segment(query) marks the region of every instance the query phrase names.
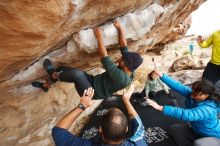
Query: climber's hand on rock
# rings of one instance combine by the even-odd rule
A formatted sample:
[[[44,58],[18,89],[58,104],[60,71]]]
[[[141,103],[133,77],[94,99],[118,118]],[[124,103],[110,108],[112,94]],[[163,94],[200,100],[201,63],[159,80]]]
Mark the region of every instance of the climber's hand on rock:
[[[117,30],[121,29],[121,26],[119,21],[118,20],[114,20],[116,21],[113,21],[113,23],[115,27]]]
[[[86,108],[87,108],[93,105],[92,97],[94,96],[94,89],[91,87],[85,90],[83,95],[80,100],[80,103]]]
[[[103,38],[101,29],[98,27],[94,28],[93,30],[97,40],[102,40],[102,38]]]
[[[102,58],[108,56],[107,50],[106,49],[104,45],[102,33],[101,29],[98,27],[96,28],[94,28],[94,33],[98,42],[98,48],[99,54],[102,60]]]

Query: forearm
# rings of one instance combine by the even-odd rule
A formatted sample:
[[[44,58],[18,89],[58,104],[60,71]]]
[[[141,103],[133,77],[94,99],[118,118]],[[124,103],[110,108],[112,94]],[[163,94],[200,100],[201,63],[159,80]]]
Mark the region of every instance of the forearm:
[[[162,111],[163,111],[163,109],[164,107],[160,105],[159,105],[157,109],[157,110]]]
[[[189,109],[186,109],[178,107],[169,106],[165,105],[163,111],[164,114],[168,116],[176,118],[181,120],[188,121],[199,121],[207,119],[210,119],[212,116],[212,114],[210,114],[212,109],[208,106],[200,106]]]
[[[176,91],[182,95],[186,97],[188,97],[188,96],[192,91],[193,90],[189,87],[174,79],[165,74],[160,78],[167,86]]]
[[[127,46],[127,43],[124,30],[122,29],[124,28],[120,28],[119,30],[118,28],[119,40],[120,47],[124,47]]]
[[[212,44],[210,44],[205,41],[201,41],[203,42],[198,43],[201,48],[207,48]]]
[[[199,39],[198,42],[199,46],[203,48],[207,48],[212,45],[213,38],[212,34],[208,39],[204,41],[203,39]]]
[[[107,50],[104,45],[104,42],[102,40],[98,40],[98,47],[100,58],[107,57],[108,55]]]
[[[126,99],[123,100],[128,113],[128,114],[130,118],[131,119],[137,116],[138,116],[138,115],[136,111],[133,107],[130,101]]]
[[[75,108],[61,119],[56,125],[58,127],[65,129],[69,129],[70,127],[77,118],[83,111],[82,109],[75,107],[77,108]]]

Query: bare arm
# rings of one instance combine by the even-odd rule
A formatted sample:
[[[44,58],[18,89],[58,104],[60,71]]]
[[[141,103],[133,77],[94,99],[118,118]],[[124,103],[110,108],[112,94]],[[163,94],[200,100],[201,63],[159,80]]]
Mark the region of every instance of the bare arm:
[[[130,118],[131,119],[138,116],[137,112],[135,110],[132,105],[130,101],[130,98],[134,90],[134,85],[131,85],[128,91],[123,94],[123,100],[126,108],[128,112],[128,114]]]
[[[60,127],[61,128],[66,129],[68,130],[73,123],[77,118],[83,111],[84,110],[78,107],[77,107],[75,108],[61,119],[56,125],[56,127]],[[81,104],[86,108],[91,106],[92,104],[92,100],[91,100],[94,94],[94,89],[90,88],[87,90],[85,90],[83,95],[80,101],[80,105]]]
[[[160,111],[164,111],[163,110],[164,107],[158,104],[154,101],[150,99],[146,99],[146,100],[149,106],[150,105],[151,106],[155,109]]]
[[[118,32],[119,38],[119,43],[121,48],[127,46],[127,43],[124,30],[121,26],[119,22],[116,20],[112,23],[114,23],[114,25],[116,28]]]
[[[94,33],[96,37],[98,44],[98,48],[99,54],[101,59],[108,56],[107,50],[104,45],[102,33],[100,28],[94,28]]]
[[[75,108],[61,119],[56,125],[56,127],[59,127],[65,129],[69,129],[72,124],[76,119],[83,111],[83,110],[77,107]]]

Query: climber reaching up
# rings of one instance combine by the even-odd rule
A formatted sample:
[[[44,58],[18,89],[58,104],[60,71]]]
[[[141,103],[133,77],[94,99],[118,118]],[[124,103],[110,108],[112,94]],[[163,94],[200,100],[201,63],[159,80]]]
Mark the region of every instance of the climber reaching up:
[[[95,28],[94,31],[98,44],[98,49],[104,69],[106,70],[105,72],[94,76],[90,75],[85,72],[80,70],[80,69],[62,66],[55,69],[54,68],[51,62],[47,58],[44,62],[44,67],[50,76],[51,83],[55,82],[58,80],[63,82],[67,82],[74,83],[77,91],[80,96],[82,96],[85,89],[92,87],[94,88],[95,92],[94,98],[98,99],[102,99],[111,96],[116,92],[124,88],[132,82],[133,76],[133,72],[142,64],[143,60],[139,54],[128,51],[127,42],[125,36],[124,30],[123,29],[118,21],[114,21],[114,25],[118,32],[119,36],[119,42],[121,49],[122,57],[118,61],[118,66],[116,66],[108,55],[108,53],[104,45],[103,40],[102,32],[100,28]],[[46,91],[48,90],[48,82],[42,83],[38,82],[34,82],[31,84],[35,87],[38,87]]]

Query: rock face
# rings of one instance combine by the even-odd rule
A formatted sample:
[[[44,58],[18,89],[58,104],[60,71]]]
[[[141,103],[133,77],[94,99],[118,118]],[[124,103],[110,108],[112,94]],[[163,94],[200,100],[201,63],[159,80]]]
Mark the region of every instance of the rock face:
[[[191,84],[195,82],[196,81],[201,80],[201,75],[202,77],[203,70],[184,70],[170,74],[171,77],[181,82],[182,83],[188,85],[186,84]]]
[[[18,146],[46,146],[53,145],[50,133],[53,126],[60,118],[78,104],[79,98],[76,92],[73,84],[63,83],[57,83],[52,86],[48,93],[44,93],[40,90],[33,88],[29,83],[33,81],[45,78],[46,74],[42,67],[42,63],[45,58],[51,59],[55,65],[66,65],[80,68],[86,71],[91,71],[96,74],[101,72],[97,68],[101,66],[99,57],[96,51],[96,41],[92,31],[92,27],[101,26],[105,39],[105,43],[109,50],[109,55],[115,60],[119,58],[120,54],[117,48],[117,33],[110,20],[118,19],[125,28],[129,49],[135,51],[142,53],[153,48],[155,45],[176,39],[176,35],[175,31],[183,28],[179,25],[188,17],[192,11],[196,10],[205,0],[183,0],[179,1],[175,0],[126,0],[122,1],[114,0],[86,0],[55,0],[51,1],[39,0],[35,1],[21,0],[17,1],[3,0],[0,3],[0,16],[1,20],[0,27],[0,97],[0,146],[9,146],[13,145]],[[90,108],[85,114],[92,111]],[[71,129],[81,126],[77,125]],[[183,34],[187,28],[184,28]],[[93,108],[99,104],[97,103]]]
[[[180,1],[172,0],[162,0],[164,1],[153,0],[147,1],[141,0],[111,1],[113,0],[99,1],[95,3],[91,0],[86,1],[80,0],[45,1],[41,0],[34,2],[24,0],[18,1],[9,1],[5,0],[0,2],[0,15],[3,21],[0,24],[0,46],[1,50],[0,57],[0,90],[5,90],[13,86],[22,85],[26,84],[35,79],[41,78],[45,75],[41,69],[30,66],[40,63],[45,56],[51,58],[57,64],[66,64],[77,67],[81,67],[92,68],[97,65],[98,59],[97,53],[87,53],[95,51],[96,44],[91,28],[101,25],[105,35],[105,44],[114,47],[117,42],[115,29],[110,22],[103,24],[105,22],[120,16],[118,19],[126,26],[126,31],[130,49],[144,52],[172,35],[175,28],[187,18],[191,12],[198,8],[205,0],[195,0],[191,1],[185,0]],[[118,57],[116,51],[111,51],[110,54]],[[32,68],[31,73],[23,73]]]
[[[46,146],[53,145],[51,135],[51,131],[53,127],[56,123],[59,120],[79,103],[79,97],[75,91],[75,88],[73,84],[65,83],[57,83],[50,88],[49,92],[45,93],[37,89],[32,88],[31,85],[17,88],[7,92],[1,93],[1,99],[0,116],[1,114],[0,123],[0,145],[3,146]],[[79,128],[82,127],[83,121],[86,122],[86,115],[90,113],[99,105],[100,101],[96,101],[93,107],[85,111],[81,117],[84,117],[84,119],[80,118],[81,124],[78,122],[76,122],[74,127],[76,127],[71,130],[77,133]]]
[[[116,19],[118,19],[125,31],[127,40],[131,40],[136,41],[141,38],[146,34],[150,32],[151,28],[155,23],[157,17],[164,12],[164,8],[158,4],[156,3],[155,3],[151,5],[144,9],[139,12],[128,13],[125,15]],[[92,29],[91,28],[86,30],[82,30],[77,33],[73,35],[73,39],[76,43],[75,47],[77,45],[80,49],[84,50],[89,53],[96,51],[97,46],[98,47],[96,39]],[[102,32],[104,37],[103,40],[105,44],[107,47],[118,43],[118,36],[117,31],[114,26],[113,23],[108,23],[101,26],[103,32]]]

